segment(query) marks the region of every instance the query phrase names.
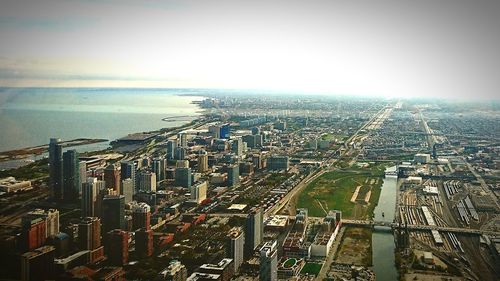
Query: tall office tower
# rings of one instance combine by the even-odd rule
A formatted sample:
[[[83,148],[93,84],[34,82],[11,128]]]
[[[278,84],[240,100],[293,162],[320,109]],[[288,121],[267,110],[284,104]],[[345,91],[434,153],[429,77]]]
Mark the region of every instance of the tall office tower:
[[[143,202],[142,202],[132,206],[132,230],[135,230],[134,231],[138,229],[144,228],[148,230],[150,229],[150,223],[151,209],[149,205]]]
[[[35,249],[45,244],[47,236],[46,233],[46,223],[44,219],[39,217],[38,218],[34,218],[27,216],[29,217],[23,217],[22,221],[21,240],[21,249],[24,251],[30,251]]]
[[[152,164],[152,171],[155,173],[157,182],[161,181],[165,179],[165,171],[167,164],[165,159],[161,157],[159,158],[154,158]]]
[[[187,134],[185,133],[179,133],[177,137],[178,137],[178,144],[180,147],[187,148]]]
[[[78,188],[79,194],[79,199],[82,193],[82,185],[86,183],[87,181],[88,176],[87,173],[87,165],[86,161],[80,161],[79,164],[79,170],[80,184]]]
[[[111,189],[115,190],[119,195],[121,193],[120,188],[120,172],[117,166],[113,164],[110,164],[105,168],[104,173],[104,180],[106,184],[106,189]]]
[[[242,138],[243,142],[247,144],[247,147],[254,148],[256,147],[255,137],[259,135],[244,135]]]
[[[233,140],[232,145],[232,152],[239,156],[243,155],[243,141],[241,137],[237,137],[237,138]]]
[[[246,220],[245,229],[245,257],[249,257],[253,255],[255,249],[262,243],[263,235],[263,218],[262,209],[257,209],[259,210],[253,211],[249,214]]]
[[[78,223],[78,239],[79,243],[78,243],[80,250],[93,250],[99,248],[101,245],[101,222],[99,218],[95,217],[85,217]]]
[[[208,186],[208,182],[207,181],[203,181],[197,183],[191,187],[191,192],[190,190],[191,196],[191,200],[195,201],[198,205],[206,199],[207,190]]]
[[[207,172],[209,168],[208,161],[208,155],[206,151],[202,150],[199,152],[198,159],[198,172],[202,173]]]
[[[45,229],[46,237],[56,236],[60,232],[59,221],[59,211],[55,209],[41,210],[43,209],[36,209],[29,212],[22,218],[22,222],[23,221],[29,222],[35,219],[40,218],[45,221]]]
[[[132,161],[128,161],[126,162],[121,162],[121,178],[122,180],[127,179],[132,179],[133,187],[133,191],[135,192],[137,191],[136,182],[136,170],[137,172],[136,164]]]
[[[106,233],[112,230],[117,229],[122,229],[125,225],[125,216],[124,212],[125,208],[125,199],[123,195],[105,195],[103,199],[102,206],[103,206],[102,211],[102,217],[103,231]]]
[[[59,200],[63,200],[63,171],[62,150],[62,146],[60,143],[60,139],[52,138],[51,137],[49,145],[49,170],[50,190],[50,194],[52,199]]]
[[[186,157],[186,148],[179,146],[177,148],[176,146],[175,153],[175,159],[178,160],[184,160]]]
[[[80,166],[79,155],[76,150],[69,150],[63,153],[63,190],[64,200],[68,202],[72,202],[76,201],[79,197],[79,193],[81,184],[80,177]]]
[[[129,246],[128,243],[129,236],[128,232],[124,231],[120,229],[115,229],[106,233],[105,252],[108,258],[109,264],[115,266],[122,266],[128,263],[128,250]]]
[[[289,157],[287,156],[271,156],[273,157],[269,157],[267,163],[267,168],[271,170],[288,170],[289,168]]]
[[[54,269],[55,247],[51,246],[44,246],[29,252],[27,252],[21,255],[21,281],[40,280],[52,280],[54,277]]]
[[[277,255],[277,241],[275,240],[266,242],[260,250],[260,256],[259,279],[261,281],[272,281],[277,280],[277,268],[278,264]]]
[[[189,168],[189,161],[187,160],[177,160],[176,163],[176,168]]]
[[[257,170],[262,169],[262,156],[259,154],[254,154],[252,157],[252,162],[254,166],[255,169]]]
[[[261,130],[260,129],[259,127],[254,127],[250,130],[252,131],[252,135],[260,135]]]
[[[223,125],[222,125],[220,129],[220,138],[223,139],[229,139],[230,137],[230,124],[228,123]]]
[[[157,276],[156,280],[173,281],[186,281],[187,277],[187,270],[185,266],[179,261],[175,260],[172,260],[167,268],[163,269]]]
[[[191,186],[192,177],[191,170],[190,168],[176,168],[175,173],[175,185],[184,187],[185,188],[190,188]]]
[[[237,186],[239,183],[239,166],[238,164],[234,164],[229,166],[228,167],[228,178],[227,176],[228,186],[231,186],[229,187]]]
[[[153,230],[144,228],[141,228],[135,232],[135,245],[136,253],[137,253],[139,257],[148,257],[152,255],[153,253]]]
[[[218,139],[220,138],[220,128],[221,130],[220,126],[214,125],[210,125],[208,128],[209,133],[211,134],[213,138]]]
[[[125,204],[130,203],[132,200],[133,202],[133,195],[135,194],[134,187],[134,182],[132,179],[128,178],[127,179],[123,179],[121,182],[121,188],[122,194],[125,198]]]
[[[155,192],[156,190],[157,185],[156,178],[156,174],[153,172],[146,170],[141,170],[139,174],[139,190],[142,191],[151,192]]]
[[[81,207],[82,211],[82,217],[90,217],[97,216],[99,206],[97,205],[99,204],[98,200],[98,196],[101,190],[105,189],[105,181],[100,181],[96,178],[91,177],[88,178],[86,183],[82,184],[82,197],[81,201],[82,205]]]
[[[242,229],[238,227],[233,227],[228,234],[226,250],[227,251],[226,256],[234,260],[235,273],[237,273],[244,259],[244,244],[245,242],[244,233]]]
[[[177,146],[177,141],[175,140],[168,140],[167,143],[167,149],[166,158],[170,160],[174,159],[175,157],[175,150]]]

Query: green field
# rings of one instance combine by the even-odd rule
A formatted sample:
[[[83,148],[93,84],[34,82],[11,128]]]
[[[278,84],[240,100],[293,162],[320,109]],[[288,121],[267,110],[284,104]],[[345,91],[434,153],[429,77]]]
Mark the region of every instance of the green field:
[[[374,209],[380,195],[381,187],[385,168],[385,164],[372,164],[364,168],[358,167],[354,167],[344,170],[337,170],[326,173],[313,181],[303,190],[298,199],[297,208],[307,208],[310,216],[324,216],[328,210],[336,209],[343,211],[343,218],[358,219],[368,219],[372,217]],[[367,186],[371,187],[371,196],[368,204],[356,203],[351,202],[351,198],[357,186],[362,186],[362,194],[366,191]]]
[[[313,275],[317,276],[321,270],[323,264],[317,263],[306,263],[303,267],[300,273],[300,274],[304,275],[306,274]]]

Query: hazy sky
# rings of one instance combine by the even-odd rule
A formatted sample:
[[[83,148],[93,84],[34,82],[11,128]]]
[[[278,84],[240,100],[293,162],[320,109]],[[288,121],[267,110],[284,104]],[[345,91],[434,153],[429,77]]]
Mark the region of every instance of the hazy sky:
[[[363,95],[465,97],[493,98],[500,95],[500,0],[494,0],[401,0],[259,1],[187,1],[74,0],[60,1],[38,0],[0,0],[0,86],[91,86],[188,87],[259,88]]]

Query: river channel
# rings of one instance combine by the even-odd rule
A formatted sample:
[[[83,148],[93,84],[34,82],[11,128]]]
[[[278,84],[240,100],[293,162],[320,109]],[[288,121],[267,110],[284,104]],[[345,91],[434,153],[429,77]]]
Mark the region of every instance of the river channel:
[[[394,256],[395,245],[393,233],[389,229],[376,227],[372,235],[372,253],[373,269],[376,275],[376,279],[386,281],[398,280],[398,273],[395,264],[395,254]],[[397,183],[398,181],[396,177],[385,177],[381,190],[381,194],[377,206],[374,211],[374,220],[392,222],[394,218],[397,193]]]

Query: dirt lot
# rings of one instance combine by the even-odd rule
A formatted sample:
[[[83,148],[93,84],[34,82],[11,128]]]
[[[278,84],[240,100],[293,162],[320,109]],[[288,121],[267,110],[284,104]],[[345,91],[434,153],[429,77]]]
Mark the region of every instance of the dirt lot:
[[[371,233],[371,229],[365,228],[348,227],[343,237],[340,248],[334,262],[351,264],[366,266],[371,266],[372,264]]]

